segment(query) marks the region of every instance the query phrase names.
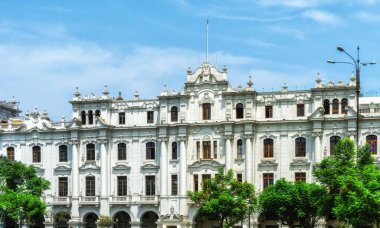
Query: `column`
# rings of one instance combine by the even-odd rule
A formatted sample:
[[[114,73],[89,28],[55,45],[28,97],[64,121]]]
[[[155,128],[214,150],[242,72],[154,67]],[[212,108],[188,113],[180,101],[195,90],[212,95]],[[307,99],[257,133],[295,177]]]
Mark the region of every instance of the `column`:
[[[77,140],[71,140],[70,143],[72,146],[72,162],[71,166],[72,174],[72,189],[71,210],[71,219],[69,223],[71,227],[80,227],[81,221],[81,219],[79,213],[79,153],[78,149],[79,141]]]
[[[181,142],[180,143],[180,161],[179,180],[179,186],[180,206],[179,211],[181,215],[187,215],[187,204],[186,191],[187,171],[187,153],[185,143],[186,137],[182,136],[184,137],[177,137],[177,141]]]
[[[253,183],[252,175],[253,173],[253,160],[252,145],[251,141],[253,137],[254,136],[250,134],[246,134],[244,135],[245,141],[245,154],[246,152],[245,159],[245,178],[248,183]]]
[[[312,133],[312,135],[314,138],[314,162],[316,163],[320,162],[322,158],[321,145],[321,138],[323,133],[320,131],[316,131]]]
[[[107,174],[108,170],[107,165],[108,167],[108,159],[106,147],[106,142],[107,144],[108,140],[103,138],[98,140],[100,144],[100,153],[101,173],[100,184],[101,188],[100,195],[100,214],[102,215],[109,216],[108,193],[108,176]]]
[[[161,214],[165,214],[164,215],[168,214],[167,204],[168,190],[167,192],[168,186],[168,163],[167,150],[166,143],[168,139],[166,138],[168,137],[160,137],[159,140],[161,145],[160,172],[160,188],[161,208]]]
[[[225,160],[225,170],[226,172],[230,169],[232,168],[232,155],[231,140],[233,139],[233,135],[225,135],[226,141],[226,146],[225,151],[226,149]]]

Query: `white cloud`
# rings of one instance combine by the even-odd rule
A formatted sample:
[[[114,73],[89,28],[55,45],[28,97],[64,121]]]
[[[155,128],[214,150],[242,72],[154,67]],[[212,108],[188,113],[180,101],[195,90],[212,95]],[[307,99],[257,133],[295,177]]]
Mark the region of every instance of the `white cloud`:
[[[317,10],[306,10],[308,11],[304,11],[302,14],[303,17],[308,18],[320,23],[333,25],[337,25],[342,24],[342,23],[341,19],[337,16],[331,13],[323,11]]]
[[[379,14],[375,14],[363,11],[359,11],[361,12],[356,13],[355,17],[360,20],[367,22],[372,22],[370,23],[376,22],[380,22],[380,16]]]
[[[308,8],[316,6],[320,4],[321,2],[322,1],[314,0],[259,0],[258,3],[259,5],[266,6],[277,6],[295,8]]]

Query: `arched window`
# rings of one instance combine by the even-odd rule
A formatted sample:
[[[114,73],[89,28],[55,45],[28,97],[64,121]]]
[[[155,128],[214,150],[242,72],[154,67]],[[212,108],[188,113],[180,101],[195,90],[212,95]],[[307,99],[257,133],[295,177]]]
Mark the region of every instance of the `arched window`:
[[[346,106],[348,105],[348,100],[345,98],[344,97],[341,101],[341,113],[343,114],[347,114]]]
[[[334,148],[336,144],[337,144],[340,139],[340,137],[338,136],[333,136],[331,137],[330,138],[330,155],[333,155],[334,151]]]
[[[178,120],[178,108],[175,106],[174,105],[171,109],[171,122],[177,122]]]
[[[86,113],[87,112],[83,111],[81,113],[81,119],[82,125],[85,125],[86,123]]]
[[[59,148],[59,162],[67,162],[68,158],[68,150],[66,145],[60,145]]]
[[[273,146],[274,140],[272,139],[265,139],[264,142],[264,151],[263,149],[264,154],[264,158],[272,158],[273,156]]]
[[[89,111],[88,112],[88,124],[93,124],[93,119],[94,119],[93,115],[93,111],[91,110]]]
[[[153,142],[150,142],[146,143],[146,159],[149,160],[154,160],[155,158],[155,143]]]
[[[211,159],[211,141],[204,141],[202,142],[203,146],[203,159]]]
[[[100,110],[96,110],[95,112],[95,116],[98,117],[100,117],[101,113],[100,114]]]
[[[236,119],[240,119],[244,118],[244,107],[242,103],[238,103],[236,106]]]
[[[33,163],[40,163],[41,161],[41,150],[40,146],[33,146],[32,149],[33,156],[32,157]]]
[[[324,114],[330,114],[330,101],[327,99],[326,98],[323,102],[324,112]]]
[[[126,157],[127,154],[126,153],[126,144],[124,143],[120,143],[117,145],[118,149],[118,160],[124,160],[128,159]]]
[[[243,147],[243,140],[239,139],[238,141],[237,139],[237,158],[243,158],[243,152],[244,154]]]
[[[339,114],[339,100],[337,99],[333,99],[332,108],[332,114]]]
[[[89,161],[94,161],[95,159],[95,145],[91,143],[89,144],[87,144],[86,147],[86,160]]]
[[[295,156],[298,157],[305,157],[306,155],[306,139],[302,137],[298,137],[300,138],[296,138],[295,143]]]
[[[9,147],[5,150],[7,151],[7,159],[10,160],[14,160],[15,158],[15,151],[14,147]]]
[[[177,142],[173,142],[172,145],[172,159],[178,159],[178,157],[177,150],[178,152],[177,147]]]
[[[209,103],[203,103],[202,107],[203,109],[203,120],[210,120],[211,118],[211,104]]]
[[[372,154],[377,154],[377,136],[375,135],[370,135],[366,136],[366,144],[367,142],[370,146],[370,150]]]

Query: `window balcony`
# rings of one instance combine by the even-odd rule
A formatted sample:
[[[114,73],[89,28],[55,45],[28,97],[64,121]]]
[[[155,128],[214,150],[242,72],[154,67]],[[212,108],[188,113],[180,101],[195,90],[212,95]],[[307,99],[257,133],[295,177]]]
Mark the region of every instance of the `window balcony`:
[[[80,196],[80,200],[79,204],[84,205],[95,205],[99,204],[99,197],[97,196],[82,196],[81,198]]]
[[[112,201],[110,202],[111,206],[112,204],[115,205],[130,205],[132,202],[132,195],[128,195],[124,196],[112,196]]]
[[[159,203],[159,196],[157,195],[143,195],[145,196],[140,196],[140,204],[153,205],[158,205]]]
[[[69,196],[55,196],[53,199],[53,205],[70,205],[71,203],[71,197]]]

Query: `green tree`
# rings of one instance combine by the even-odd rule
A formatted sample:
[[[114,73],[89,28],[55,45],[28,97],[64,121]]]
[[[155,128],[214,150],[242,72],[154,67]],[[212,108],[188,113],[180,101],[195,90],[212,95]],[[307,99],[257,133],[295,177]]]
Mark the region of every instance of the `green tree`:
[[[221,167],[215,177],[208,180],[203,185],[203,190],[196,192],[189,191],[187,194],[190,199],[198,206],[197,215],[209,220],[218,220],[220,227],[226,228],[233,226],[237,223],[246,219],[249,215],[255,211],[257,200],[254,187],[252,184],[244,182],[240,182],[235,178],[232,170],[228,170],[226,175]]]
[[[8,160],[6,157],[0,156],[0,208],[5,210],[7,217],[16,221],[20,219],[20,214],[29,222],[33,224],[36,219],[42,217],[46,208],[45,204],[40,198],[43,191],[48,189],[50,184],[48,181],[43,178],[38,176],[34,167],[32,166],[28,166],[20,162]]]
[[[317,164],[313,172],[319,182],[328,189],[330,197],[329,206],[329,213],[342,222],[355,226],[366,224],[380,223],[380,168],[375,164],[368,145],[358,148],[358,153],[356,153],[355,143],[347,138],[339,141],[334,149],[334,155],[327,157]]]
[[[323,217],[325,209],[324,206],[327,199],[327,191],[322,187],[314,183],[297,182],[295,183],[288,181],[282,178],[273,185],[266,188],[259,196],[259,204],[261,215],[281,221],[281,223],[290,227],[294,227],[297,223],[306,228],[311,228],[316,226],[319,219]]]

